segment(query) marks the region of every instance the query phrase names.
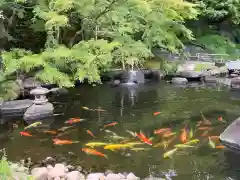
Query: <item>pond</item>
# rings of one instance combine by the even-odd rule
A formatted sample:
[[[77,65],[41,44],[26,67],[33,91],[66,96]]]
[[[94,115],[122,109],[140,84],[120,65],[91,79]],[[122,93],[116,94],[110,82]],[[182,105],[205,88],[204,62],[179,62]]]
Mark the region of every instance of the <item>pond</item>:
[[[22,124],[17,128],[10,132],[6,133],[6,128],[0,136],[1,140],[0,148],[6,148],[9,160],[18,161],[21,159],[30,157],[35,161],[42,160],[49,156],[66,158],[68,162],[74,165],[80,165],[94,172],[101,172],[110,169],[117,172],[133,172],[140,177],[145,177],[152,173],[155,176],[159,176],[170,169],[176,171],[177,176],[172,178],[177,180],[212,179],[220,180],[230,177],[239,179],[239,157],[225,149],[221,149],[211,148],[208,144],[208,136],[217,136],[234,120],[240,116],[240,102],[238,99],[240,92],[232,92],[226,88],[214,86],[210,87],[201,86],[185,87],[179,87],[163,83],[138,86],[131,86],[111,88],[107,85],[92,86],[84,85],[70,90],[70,94],[66,97],[57,97],[53,99],[54,103],[65,113],[63,116],[56,116],[54,121],[51,125],[51,130],[55,130],[68,125],[64,122],[72,118],[82,118],[87,120],[76,124],[70,129],[65,131],[59,138],[77,141],[80,143],[59,146],[53,144],[54,135],[44,133],[37,129],[33,128],[28,130],[34,137],[19,136],[19,132],[25,128]],[[129,149],[113,151],[106,150],[101,147],[95,148],[109,157],[105,159],[102,157],[88,155],[81,150],[88,142],[112,142],[110,134],[105,131],[106,129],[111,131],[124,138],[116,142],[121,142],[132,137],[126,130],[139,133],[141,131],[148,137],[152,137],[153,146],[147,145],[139,145],[145,150],[141,151],[133,151]],[[175,144],[180,144],[179,136],[184,125],[194,130],[193,139],[199,139],[200,143],[196,144],[193,148],[182,149],[174,154],[171,158],[163,158],[163,154],[167,151],[173,149]],[[155,129],[170,127],[176,133],[175,138],[165,149],[161,146],[155,147],[156,144],[162,141],[160,135],[153,134]],[[196,124],[205,118],[211,122],[211,128],[208,132],[199,130]],[[87,110],[81,107],[87,107],[91,109],[95,109],[100,107],[106,111],[96,111]],[[104,128],[105,125],[113,122],[119,123],[114,126]],[[90,130],[95,136],[95,138],[91,136],[85,131]],[[161,112],[158,114],[154,116],[154,112]],[[223,121],[219,121],[222,117]]]

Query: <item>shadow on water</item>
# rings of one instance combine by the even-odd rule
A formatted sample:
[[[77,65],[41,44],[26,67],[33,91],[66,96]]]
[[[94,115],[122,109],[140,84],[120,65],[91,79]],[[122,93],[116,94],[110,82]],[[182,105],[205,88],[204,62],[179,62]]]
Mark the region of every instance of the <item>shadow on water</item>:
[[[188,122],[191,127],[195,128],[196,123],[202,119],[201,112],[212,122],[214,129],[209,135],[215,136],[220,134],[229,123],[240,116],[240,102],[231,99],[231,92],[223,88],[210,87],[202,85],[198,86],[177,87],[164,83],[133,86],[123,86],[115,88],[110,88],[106,85],[100,85],[95,87],[84,85],[74,89],[70,89],[70,95],[62,97],[58,96],[50,99],[57,107],[57,111],[66,113],[62,116],[56,116],[49,129],[55,130],[67,125],[64,122],[70,118],[83,118],[87,120],[76,124],[64,134],[60,137],[63,139],[69,139],[75,141],[80,141],[79,144],[66,145],[60,146],[53,146],[52,138],[57,136],[42,133],[36,129],[29,129],[29,133],[32,133],[36,137],[23,137],[19,136],[19,132],[23,130],[23,123],[16,128],[11,130],[8,134],[3,135],[4,139],[0,145],[0,148],[6,148],[10,160],[17,161],[20,159],[30,157],[37,162],[49,156],[55,156],[60,159],[74,165],[81,165],[92,171],[104,171],[108,169],[114,170],[119,172],[130,171],[134,172],[141,177],[145,177],[150,173],[157,174],[170,169],[176,170],[178,176],[173,178],[177,180],[209,179],[210,176],[217,180],[224,179],[228,176],[235,177],[238,173],[230,167],[235,166],[236,159],[229,160],[222,150],[211,149],[207,144],[206,138],[200,136],[200,132],[195,133],[194,138],[198,138],[202,141],[198,146],[190,151],[184,151],[176,155],[171,159],[163,159],[162,156],[165,151],[163,148],[146,146],[144,148],[151,148],[147,151],[135,152],[129,150],[116,152],[106,151],[101,148],[96,149],[107,154],[109,158],[103,161],[100,157],[88,156],[80,150],[86,143],[94,141],[101,141],[106,142],[111,140],[108,135],[102,130],[104,125],[115,121],[119,124],[108,129],[127,139],[130,138],[126,130],[138,132],[141,130],[149,137],[154,137],[153,143],[159,142],[159,137],[154,135],[153,130],[164,127],[172,127],[174,132],[179,133],[185,122]],[[92,111],[88,111],[81,108],[84,106],[94,109],[100,107],[105,110],[104,112]],[[217,119],[220,115],[228,122],[225,124],[219,123]],[[7,132],[8,127],[0,126],[1,135]],[[86,133],[86,130],[91,130],[97,138],[93,138]],[[179,138],[165,150],[170,150],[174,144],[179,143]],[[153,112],[161,112],[160,115],[154,116]]]

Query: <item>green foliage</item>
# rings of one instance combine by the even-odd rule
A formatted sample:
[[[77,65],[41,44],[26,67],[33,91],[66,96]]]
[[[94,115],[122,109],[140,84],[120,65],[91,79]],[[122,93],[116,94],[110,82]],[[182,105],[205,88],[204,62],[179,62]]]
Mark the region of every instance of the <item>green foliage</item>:
[[[198,3],[199,1],[202,16],[204,16],[210,19],[210,20],[219,21],[230,21],[236,24],[239,24],[240,22],[240,5],[239,0],[221,0],[217,1],[213,0],[197,0]]]
[[[232,42],[229,38],[215,34],[210,34],[197,38],[197,42],[213,52],[213,53],[220,54],[229,54],[231,58],[236,58],[240,57],[240,54],[236,52],[237,46],[236,44]]]
[[[32,76],[46,83],[52,83],[67,87],[72,87],[75,80],[81,80],[88,79],[89,83],[100,82],[100,73],[107,70],[114,64],[121,64],[124,69],[127,66],[141,66],[145,60],[152,57],[151,49],[156,47],[173,52],[179,52],[183,47],[182,40],[189,39],[194,39],[191,31],[185,27],[185,20],[197,18],[198,13],[194,4],[180,0],[101,0],[97,1],[79,0],[38,0],[34,1],[22,0],[17,0],[13,1],[0,1],[0,7],[3,11],[3,18],[0,19],[0,23],[4,23],[4,29],[0,32],[6,32],[3,38],[12,36],[12,43],[19,43],[22,47],[26,46],[24,41],[18,41],[19,37],[26,40],[30,33],[32,40],[36,45],[44,41],[45,46],[36,50],[32,48],[32,51],[24,50],[27,48],[12,49],[3,53],[3,60],[2,78],[6,87],[9,87],[9,82],[16,80],[19,75]],[[25,28],[29,33],[19,30],[19,26]],[[15,45],[9,47],[20,47]],[[45,37],[40,40],[39,37]]]
[[[5,178],[9,177],[7,178],[11,177],[12,174],[9,163],[7,160],[7,156],[5,150],[6,149],[4,149],[0,151],[4,154],[3,155],[0,161],[0,177],[7,177]]]

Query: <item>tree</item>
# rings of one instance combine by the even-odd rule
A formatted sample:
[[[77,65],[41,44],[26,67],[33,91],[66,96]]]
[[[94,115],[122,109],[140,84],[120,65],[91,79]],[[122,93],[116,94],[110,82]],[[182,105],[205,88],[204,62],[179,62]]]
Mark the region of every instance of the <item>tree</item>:
[[[193,35],[191,31],[185,27],[185,20],[196,18],[198,13],[194,4],[180,0],[97,0],[93,1],[85,0],[39,0],[33,1],[21,0],[13,0],[11,1],[1,2],[0,7],[3,11],[3,15],[11,14],[16,21],[15,25],[20,22],[19,17],[14,13],[15,9],[22,13],[22,19],[27,22],[32,30],[31,34],[36,33],[36,39],[31,37],[34,43],[44,42],[46,47],[36,50],[33,48],[29,50],[24,49],[15,49],[3,51],[4,65],[2,72],[3,76],[6,80],[11,76],[17,78],[17,75],[33,76],[46,83],[57,83],[59,86],[70,87],[74,85],[74,81],[78,79],[81,81],[87,78],[90,83],[95,82],[100,82],[100,73],[110,68],[113,64],[120,63],[124,69],[126,65],[140,65],[147,59],[154,55],[150,52],[154,46],[172,52],[179,52],[183,46],[182,40],[187,39],[193,39]],[[6,23],[5,29],[11,29],[12,24]],[[25,42],[19,47],[25,47]],[[9,33],[14,37],[16,29],[13,34]],[[43,38],[39,39],[39,33]]]

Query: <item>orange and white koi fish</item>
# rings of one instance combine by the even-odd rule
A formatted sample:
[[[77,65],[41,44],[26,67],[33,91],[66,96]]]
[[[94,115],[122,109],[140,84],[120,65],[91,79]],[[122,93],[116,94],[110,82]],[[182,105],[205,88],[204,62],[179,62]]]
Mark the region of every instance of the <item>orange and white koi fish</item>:
[[[104,128],[117,125],[119,123],[115,122],[112,122],[112,123],[105,125],[104,124]]]
[[[162,129],[158,129],[154,131],[154,134],[159,134],[167,131],[171,131],[171,129],[169,128],[160,128]]]
[[[70,118],[69,120],[64,123],[71,124],[84,121],[84,119],[76,118]]]
[[[82,148],[82,151],[89,155],[95,155],[107,158],[108,157],[104,154],[94,149],[86,148]]]
[[[55,145],[63,145],[72,144],[80,142],[78,141],[64,140],[57,139],[53,139]]]
[[[20,135],[23,136],[32,137],[34,135],[32,135],[27,132],[20,132]]]
[[[95,138],[94,134],[89,130],[85,131],[88,132],[86,133],[93,137]]]

